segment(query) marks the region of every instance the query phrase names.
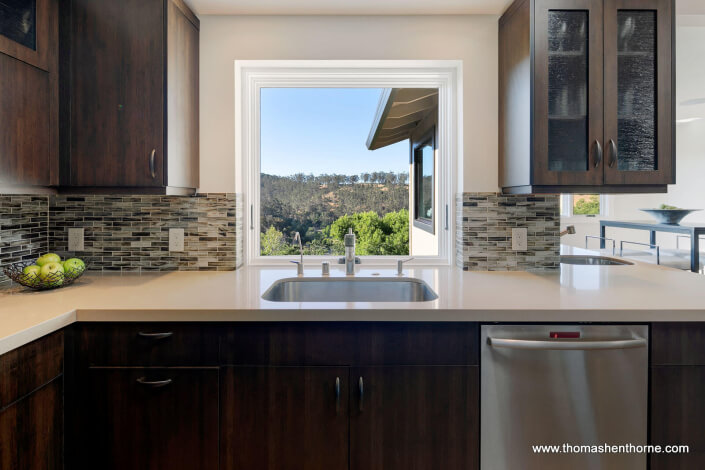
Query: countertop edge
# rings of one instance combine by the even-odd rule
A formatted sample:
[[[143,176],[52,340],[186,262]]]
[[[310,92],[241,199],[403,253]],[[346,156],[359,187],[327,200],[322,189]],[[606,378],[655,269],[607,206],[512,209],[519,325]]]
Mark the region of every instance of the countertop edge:
[[[703,321],[704,309],[685,310],[671,310],[603,309],[570,310],[556,309],[513,309],[493,310],[481,309],[435,310],[354,310],[355,314],[351,315],[352,310],[249,310],[227,309],[207,310],[197,309],[77,309],[60,315],[21,331],[0,339],[0,355],[4,354],[77,322],[190,322],[195,323],[282,322],[297,323],[328,322],[332,323],[347,322],[423,322],[534,323],[638,323]],[[528,318],[516,318],[519,312]],[[666,313],[672,318],[663,318]]]

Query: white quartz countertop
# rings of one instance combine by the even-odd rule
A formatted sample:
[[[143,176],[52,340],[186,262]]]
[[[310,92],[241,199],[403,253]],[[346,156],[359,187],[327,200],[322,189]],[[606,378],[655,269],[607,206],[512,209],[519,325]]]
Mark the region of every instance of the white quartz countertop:
[[[425,302],[380,302],[376,303],[312,302],[302,303],[265,301],[260,297],[272,283],[281,278],[295,277],[295,267],[246,267],[233,272],[179,272],[140,274],[87,274],[71,286],[51,291],[35,292],[14,285],[0,290],[0,355],[76,321],[351,321],[583,322],[705,321],[705,276],[641,263],[630,266],[590,266],[562,265],[560,272],[545,274],[518,272],[465,272],[455,267],[407,267],[404,275],[424,280],[440,296],[437,300]],[[361,265],[357,277],[384,277],[397,275],[393,269]],[[305,271],[305,277],[320,277],[320,266],[309,266]],[[344,277],[344,272],[335,265],[330,275]],[[580,255],[585,250],[573,250]]]

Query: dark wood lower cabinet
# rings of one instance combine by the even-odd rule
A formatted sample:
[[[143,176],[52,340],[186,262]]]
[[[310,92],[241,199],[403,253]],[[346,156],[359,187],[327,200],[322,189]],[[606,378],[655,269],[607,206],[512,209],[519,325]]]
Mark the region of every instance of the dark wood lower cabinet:
[[[651,368],[651,443],[655,445],[689,445],[689,453],[652,454],[651,459],[651,470],[691,470],[705,468],[705,366],[659,366]],[[676,343],[673,347],[680,347]]]
[[[221,470],[341,470],[348,468],[348,367],[241,367],[223,367],[221,386]]]
[[[79,381],[80,393],[81,420],[76,430],[83,435],[77,439],[79,468],[86,470],[151,470],[158,469],[181,470],[218,470],[218,440],[219,372],[217,368],[95,368],[86,371],[84,379]]]
[[[394,366],[354,368],[351,373],[350,426],[350,469],[355,470],[470,470],[479,469],[479,366]]]
[[[63,377],[59,377],[29,395],[0,410],[0,470],[63,470]]]

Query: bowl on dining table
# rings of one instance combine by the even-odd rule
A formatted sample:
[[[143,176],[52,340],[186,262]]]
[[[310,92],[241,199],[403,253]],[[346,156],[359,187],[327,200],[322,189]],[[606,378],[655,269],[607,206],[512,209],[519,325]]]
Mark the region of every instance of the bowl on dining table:
[[[699,211],[702,209],[640,209],[649,214],[662,224],[673,225],[677,225],[687,216],[693,212]]]

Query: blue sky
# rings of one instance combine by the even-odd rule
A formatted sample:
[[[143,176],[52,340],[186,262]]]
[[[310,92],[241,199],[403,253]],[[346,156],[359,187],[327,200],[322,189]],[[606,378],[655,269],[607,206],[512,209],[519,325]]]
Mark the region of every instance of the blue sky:
[[[409,142],[405,141],[374,151],[367,150],[366,143],[382,89],[345,88],[263,88],[261,92],[261,172],[270,174],[286,176],[298,173],[313,174],[337,173],[350,175],[376,171],[409,172]]]

